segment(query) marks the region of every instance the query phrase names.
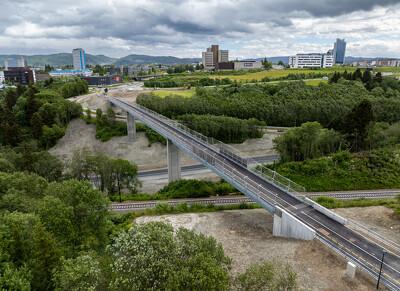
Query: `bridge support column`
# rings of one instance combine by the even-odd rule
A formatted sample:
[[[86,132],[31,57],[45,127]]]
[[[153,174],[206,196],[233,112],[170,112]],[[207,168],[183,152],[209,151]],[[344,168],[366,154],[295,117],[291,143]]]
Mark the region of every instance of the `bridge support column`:
[[[279,236],[289,238],[293,238],[306,240],[310,240],[314,239],[315,235],[315,231],[281,208],[276,206],[274,215],[273,234],[275,236]]]
[[[128,138],[128,142],[135,142],[136,140],[136,125],[134,117],[128,113],[127,114],[127,124]]]
[[[181,166],[180,149],[168,139],[167,140],[167,147],[168,167],[168,176],[169,182],[171,182],[182,179],[181,178]]]

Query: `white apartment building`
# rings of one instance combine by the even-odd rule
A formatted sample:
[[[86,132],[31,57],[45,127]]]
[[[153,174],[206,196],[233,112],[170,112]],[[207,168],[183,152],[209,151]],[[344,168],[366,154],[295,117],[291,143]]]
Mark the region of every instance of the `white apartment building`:
[[[215,66],[213,62],[213,52],[205,51],[207,52],[202,52],[202,62],[206,70],[213,69],[215,68]]]
[[[289,59],[289,64],[291,68],[302,68],[321,67],[325,68],[328,67],[332,67],[334,63],[334,59],[333,55],[329,54],[312,53],[310,54],[298,54],[295,56],[290,56]]]
[[[229,51],[227,50],[219,50],[218,53],[218,62],[228,62],[229,60]]]
[[[4,80],[5,82],[4,72],[5,71],[0,71],[0,85],[3,84]]]

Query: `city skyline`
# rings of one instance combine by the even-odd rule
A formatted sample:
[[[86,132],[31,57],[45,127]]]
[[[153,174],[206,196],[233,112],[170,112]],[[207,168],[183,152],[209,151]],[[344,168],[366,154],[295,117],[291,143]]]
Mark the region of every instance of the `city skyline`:
[[[112,57],[121,57],[131,54],[201,58],[201,52],[213,43],[217,43],[229,52],[230,58],[235,59],[282,56],[331,50],[332,42],[338,38],[347,40],[346,55],[357,57],[400,57],[400,4],[393,0],[380,1],[378,5],[372,1],[321,1],[317,2],[308,0],[298,1],[293,0],[275,1],[225,1],[217,3],[210,0],[198,1],[191,0],[166,3],[159,0],[143,1],[101,1],[52,1],[46,0],[36,3],[24,1],[14,2],[6,0],[0,13],[0,54],[10,54],[29,55],[68,52],[77,47],[84,47],[87,53],[94,55],[101,54]]]

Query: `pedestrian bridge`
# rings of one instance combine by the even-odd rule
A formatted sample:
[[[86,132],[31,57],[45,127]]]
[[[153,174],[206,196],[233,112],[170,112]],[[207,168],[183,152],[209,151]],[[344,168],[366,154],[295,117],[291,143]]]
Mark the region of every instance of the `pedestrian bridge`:
[[[305,188],[263,166],[251,158],[247,158],[241,153],[228,145],[198,133],[177,122],[137,104],[133,105],[117,98],[108,98],[111,104],[118,107],[127,113],[128,140],[133,143],[136,139],[135,118],[141,121],[167,139],[168,172],[170,181],[180,180],[180,151],[183,150],[239,190],[274,216],[274,224],[273,233],[278,236],[298,238],[309,240],[316,238],[355,264],[374,278],[378,278],[382,247],[349,228],[349,221],[337,215],[304,196]],[[390,250],[394,250],[386,255],[381,278],[381,283],[392,290],[400,290],[400,257],[394,253],[400,252],[400,245],[384,238],[379,239]],[[367,232],[360,227],[358,232]]]

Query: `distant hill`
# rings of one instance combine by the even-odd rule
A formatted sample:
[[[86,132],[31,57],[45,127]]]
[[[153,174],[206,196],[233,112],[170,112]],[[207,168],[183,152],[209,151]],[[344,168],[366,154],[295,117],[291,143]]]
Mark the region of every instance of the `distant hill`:
[[[120,65],[141,64],[150,64],[154,63],[163,64],[189,64],[199,62],[203,61],[202,60],[201,58],[180,58],[169,56],[156,56],[140,55],[132,54],[125,57],[119,59],[112,64],[116,65]]]
[[[94,55],[86,54],[87,64],[92,65],[103,65],[107,64],[118,65],[145,64],[159,63],[162,64],[188,64],[197,62],[201,62],[201,58],[178,58],[170,56],[156,56],[138,55],[132,54],[122,58],[112,58],[102,55]],[[40,55],[34,55],[30,56],[24,55],[0,55],[0,67],[4,65],[4,59],[9,58],[23,57],[27,62],[29,66],[42,66],[49,64],[54,67],[59,67],[65,65],[72,65],[72,53],[58,53],[60,54]]]
[[[267,57],[267,61],[274,63],[272,64],[276,64],[280,61],[281,61],[285,64],[288,64],[289,60],[289,56],[280,56],[276,57]],[[242,60],[243,61],[260,61],[265,59],[263,58],[251,58]]]

